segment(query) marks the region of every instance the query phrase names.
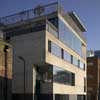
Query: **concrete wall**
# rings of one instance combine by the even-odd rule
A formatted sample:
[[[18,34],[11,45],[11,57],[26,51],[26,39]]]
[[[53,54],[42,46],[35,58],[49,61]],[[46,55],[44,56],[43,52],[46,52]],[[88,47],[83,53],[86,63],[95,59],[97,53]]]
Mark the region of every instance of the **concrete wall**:
[[[35,70],[33,68],[34,65],[37,64],[42,64],[40,63],[44,62],[44,43],[45,45],[44,40],[44,32],[40,31],[42,32],[30,33],[24,35],[16,36],[12,38],[11,39],[11,43],[13,46],[13,75],[12,90],[14,94],[18,93],[23,94],[24,92],[28,93],[32,93],[32,94],[34,93],[34,89],[33,89],[35,84],[34,83],[33,81],[35,81],[34,76]],[[20,57],[19,56],[23,57],[25,60],[25,82],[26,80],[25,85],[26,91],[24,91],[24,62],[18,58]]]

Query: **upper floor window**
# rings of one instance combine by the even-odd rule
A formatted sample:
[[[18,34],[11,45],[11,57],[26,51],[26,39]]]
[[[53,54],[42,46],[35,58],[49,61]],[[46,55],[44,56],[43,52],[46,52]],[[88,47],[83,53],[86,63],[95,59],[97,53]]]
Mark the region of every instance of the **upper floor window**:
[[[69,54],[69,53],[54,43],[50,41],[48,41],[48,51],[52,53],[54,55],[65,60],[66,61],[67,61],[72,64],[80,68],[85,70],[85,63],[84,63],[74,56]]]
[[[62,50],[59,46],[54,43],[50,41],[48,41],[48,51],[52,53],[54,55],[58,57],[62,58]]]
[[[63,54],[64,58],[62,58],[66,61],[70,62],[71,64],[71,55],[67,52],[65,50]]]
[[[66,45],[72,49],[76,52],[81,56],[83,57],[86,53],[85,47],[83,48],[81,40],[71,31],[61,19],[57,20],[59,21],[59,39]]]
[[[83,67],[85,67],[83,62],[81,60],[80,62],[80,68],[82,69],[86,69]]]
[[[78,66],[78,59],[75,57],[73,57],[73,64],[77,66]]]

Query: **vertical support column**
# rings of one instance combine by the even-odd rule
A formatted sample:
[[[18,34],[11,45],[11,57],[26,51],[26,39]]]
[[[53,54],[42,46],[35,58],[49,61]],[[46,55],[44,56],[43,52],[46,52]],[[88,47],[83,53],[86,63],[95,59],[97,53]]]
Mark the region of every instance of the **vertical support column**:
[[[53,100],[55,100],[55,94],[53,94]]]

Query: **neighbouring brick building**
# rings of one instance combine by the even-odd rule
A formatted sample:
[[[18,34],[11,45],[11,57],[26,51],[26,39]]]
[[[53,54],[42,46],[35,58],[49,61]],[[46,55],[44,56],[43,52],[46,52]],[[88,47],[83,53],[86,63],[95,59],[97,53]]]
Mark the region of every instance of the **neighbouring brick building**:
[[[11,95],[12,89],[12,53],[11,46],[3,40],[3,39],[2,35],[3,37],[2,33],[3,34],[0,30],[0,37],[1,35],[0,40],[0,100],[11,100],[12,93]]]
[[[87,100],[100,100],[99,96],[100,94],[100,57],[96,54],[94,52],[94,56],[90,57],[87,57]],[[100,56],[100,51],[99,54]]]

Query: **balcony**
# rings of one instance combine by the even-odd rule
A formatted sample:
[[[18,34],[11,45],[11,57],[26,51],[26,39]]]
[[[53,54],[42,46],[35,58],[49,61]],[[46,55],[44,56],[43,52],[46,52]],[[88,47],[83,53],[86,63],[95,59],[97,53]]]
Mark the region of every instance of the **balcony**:
[[[0,18],[0,23],[3,25],[8,25],[13,24],[24,21],[32,19],[38,17],[38,15],[36,15],[34,10],[36,9],[34,8],[32,9],[31,9],[17,13],[12,15]],[[57,12],[58,7],[58,3],[56,2],[54,3],[52,3],[47,5],[41,6],[44,10],[40,15],[41,16],[49,14],[55,12]]]

